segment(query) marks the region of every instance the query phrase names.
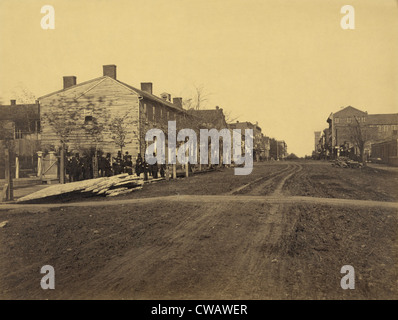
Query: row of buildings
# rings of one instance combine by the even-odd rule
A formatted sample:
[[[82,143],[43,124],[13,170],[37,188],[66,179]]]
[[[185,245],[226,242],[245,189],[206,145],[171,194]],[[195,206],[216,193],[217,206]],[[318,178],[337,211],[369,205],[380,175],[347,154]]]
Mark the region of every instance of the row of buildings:
[[[367,112],[349,106],[330,114],[326,121],[329,125],[322,131],[316,131],[315,136],[313,157],[317,158],[332,159],[341,156],[346,156],[361,161],[376,161],[394,165],[398,165],[397,143],[398,139],[398,113],[390,114],[368,114]]]
[[[153,93],[153,84],[149,82],[142,83],[139,89],[117,79],[117,67],[113,65],[103,65],[103,76],[77,84],[77,76],[63,76],[63,89],[48,94],[39,98],[34,104],[17,104],[15,100],[11,100],[11,104],[0,106],[0,119],[3,127],[12,126],[12,135],[16,142],[16,153],[20,156],[31,155],[36,151],[48,152],[57,151],[63,143],[71,154],[92,148],[97,148],[104,152],[114,155],[121,150],[126,151],[134,157],[139,153],[144,154],[149,142],[145,141],[145,133],[152,128],[157,128],[167,132],[168,121],[175,120],[177,124],[177,130],[184,128],[197,129],[201,128],[232,129],[252,129],[254,134],[253,156],[255,161],[274,159],[284,159],[287,155],[287,147],[285,141],[277,141],[266,136],[257,123],[243,122],[227,123],[223,109],[218,107],[208,110],[185,109],[182,97],[172,97],[169,93],[164,92],[158,96]]]

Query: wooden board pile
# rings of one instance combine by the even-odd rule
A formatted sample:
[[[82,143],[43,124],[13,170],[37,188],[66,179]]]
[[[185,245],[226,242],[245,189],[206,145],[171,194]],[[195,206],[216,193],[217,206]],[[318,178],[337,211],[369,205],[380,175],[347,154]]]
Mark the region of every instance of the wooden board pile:
[[[18,199],[17,202],[21,202],[45,198],[54,196],[63,195],[79,192],[83,193],[86,195],[99,195],[111,197],[131,192],[137,190],[142,189],[144,182],[143,178],[130,175],[126,173],[110,177],[103,177],[95,179],[92,179],[64,184],[53,185]],[[146,182],[153,182],[164,179],[153,179]]]
[[[349,168],[360,168],[363,166],[360,162],[352,160],[346,157],[340,157],[338,158],[332,162],[332,166],[336,167]]]

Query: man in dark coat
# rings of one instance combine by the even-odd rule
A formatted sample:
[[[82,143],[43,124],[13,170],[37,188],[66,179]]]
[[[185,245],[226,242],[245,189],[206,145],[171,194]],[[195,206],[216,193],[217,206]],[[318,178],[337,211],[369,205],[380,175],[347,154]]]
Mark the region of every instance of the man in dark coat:
[[[81,166],[80,162],[79,153],[76,153],[75,156],[72,157],[70,165],[70,170],[73,182],[78,181],[80,180],[81,170]]]
[[[153,157],[155,157],[155,162],[151,167],[152,175],[153,179],[157,179],[158,177],[158,165],[156,155],[157,154],[153,153]]]
[[[135,169],[136,175],[139,176],[140,176],[140,175],[143,171],[143,160],[140,153],[138,153],[136,160]]]
[[[92,164],[91,159],[87,156],[86,156],[82,158],[83,176],[83,180],[90,179],[92,178]]]
[[[133,165],[132,160],[130,155],[129,154],[126,158],[125,162],[124,160],[125,173],[129,173],[127,174],[132,175],[133,167],[132,169]]]
[[[112,171],[111,158],[111,154],[109,153],[108,152],[104,161],[105,171],[105,176],[108,177],[112,176]]]

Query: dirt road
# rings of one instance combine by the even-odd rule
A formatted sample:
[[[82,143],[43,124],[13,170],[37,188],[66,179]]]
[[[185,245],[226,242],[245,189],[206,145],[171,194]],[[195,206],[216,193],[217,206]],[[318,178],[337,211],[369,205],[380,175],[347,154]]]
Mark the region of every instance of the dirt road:
[[[64,203],[10,207],[0,207],[0,222],[8,221],[7,225],[0,229],[0,298],[25,299],[293,299],[398,299],[397,236],[397,206],[396,175],[368,168],[361,171],[333,168],[329,163],[311,162],[257,164],[252,176],[236,177],[230,170],[149,186],[137,193],[118,198],[116,202],[89,199],[80,204]],[[55,290],[43,290],[40,286],[40,267],[49,264],[55,268]],[[343,290],[340,285],[341,276],[340,270],[343,265],[352,265],[355,270],[356,286],[354,290]],[[324,185],[331,180],[332,186]]]

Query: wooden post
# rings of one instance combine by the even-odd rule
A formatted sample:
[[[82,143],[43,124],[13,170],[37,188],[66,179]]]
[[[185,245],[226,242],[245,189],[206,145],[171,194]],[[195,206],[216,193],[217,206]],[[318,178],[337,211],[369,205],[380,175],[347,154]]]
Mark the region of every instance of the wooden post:
[[[177,178],[176,169],[176,164],[174,164],[172,165],[173,171],[173,179],[176,179]]]
[[[62,143],[60,153],[60,184],[65,184],[65,147],[64,143]]]
[[[98,151],[96,146],[95,153],[93,160],[93,178],[98,178]]]
[[[37,177],[40,177],[41,179],[42,171],[42,160],[43,160],[42,158],[43,152],[39,151],[37,153],[38,158],[37,167]]]
[[[189,175],[189,163],[188,161],[185,165],[185,177],[188,177]]]
[[[19,164],[19,158],[17,155],[15,158],[15,179],[19,179],[19,173],[20,169]]]
[[[10,153],[8,148],[6,148],[5,151],[5,184],[9,185],[6,191],[6,200],[10,200],[9,201],[13,200],[13,188],[11,168],[10,157]]]
[[[168,182],[170,178],[170,172],[169,167],[170,166],[166,165],[165,174],[165,178]]]

